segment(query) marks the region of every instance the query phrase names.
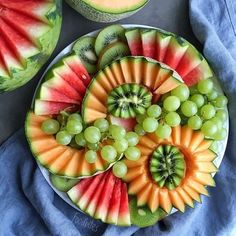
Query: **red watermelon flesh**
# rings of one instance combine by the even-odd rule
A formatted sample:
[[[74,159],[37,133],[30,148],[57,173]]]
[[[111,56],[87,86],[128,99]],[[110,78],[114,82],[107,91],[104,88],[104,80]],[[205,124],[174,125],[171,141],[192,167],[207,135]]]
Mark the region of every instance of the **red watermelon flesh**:
[[[92,179],[91,183],[87,186],[87,188],[82,194],[77,204],[78,205],[80,209],[84,211],[89,205],[92,198],[93,198],[95,191],[103,184],[101,183],[105,181],[103,180],[101,175],[98,175],[93,178]]]
[[[118,223],[116,224],[123,226],[127,226],[131,225],[131,222],[129,210],[128,196],[127,187],[126,183],[122,182],[121,191],[120,206],[119,210],[119,214]]]
[[[141,37],[142,37],[142,41],[143,55],[146,57],[155,58],[156,44],[156,30],[150,30],[142,32]]]
[[[79,93],[81,97],[83,97],[86,91],[86,87],[79,77],[68,67],[64,65],[62,66],[57,68],[53,70],[54,74],[55,74],[60,77],[64,80]]]
[[[45,100],[36,99],[35,102],[35,106],[34,111],[36,115],[50,115],[59,114],[60,112],[61,111],[67,109],[67,111],[74,112],[78,110],[79,108],[79,106],[74,104],[58,102],[44,101]]]
[[[107,176],[109,172],[106,172],[103,174],[98,175],[103,178],[102,179],[97,187],[97,189],[95,190],[93,195],[91,199],[90,198],[90,202],[86,209],[86,214],[87,212],[90,216],[94,216],[95,213],[98,205],[99,199],[100,201],[100,196],[106,183],[106,176]]]
[[[82,101],[82,98],[78,92],[69,84],[59,76],[55,76],[44,82],[43,85],[50,87],[56,90],[70,98],[75,100]]]
[[[87,190],[88,186],[90,186],[90,185],[93,180],[92,178],[86,178],[84,179],[83,179],[76,185],[67,192],[73,202],[77,204],[77,203],[82,196],[85,191]]]
[[[35,39],[41,35],[49,29],[47,19],[42,19],[42,14],[46,14],[49,8],[49,5],[53,5],[47,1],[10,1],[0,0],[0,6],[1,10],[0,19],[0,28],[1,36],[7,41],[7,45],[15,56],[15,58],[19,63],[23,63],[24,59],[39,53],[39,49],[35,40]],[[0,44],[0,51],[2,50],[1,43]],[[7,57],[8,54],[3,54]]]
[[[139,29],[135,29],[127,31],[126,32],[125,34],[132,56],[142,56],[143,54],[142,41],[141,34]]]
[[[89,84],[91,79],[86,69],[80,59],[77,55],[73,55],[69,57],[67,57],[63,60],[64,64],[70,67],[77,75],[84,84],[87,87]]]
[[[108,118],[111,123],[117,125],[124,127],[126,130],[127,131],[133,131],[135,126],[137,123],[135,118],[130,118],[126,119],[112,116],[113,115],[109,115],[109,117]]]
[[[121,194],[121,189],[122,181],[120,179],[116,178],[115,186],[114,186],[113,190],[112,197],[109,204],[109,208],[107,216],[107,223],[113,224],[117,224],[118,219],[119,215],[120,202]]]
[[[78,100],[73,99],[69,98],[68,97],[57,90],[53,89],[53,88],[42,85],[40,90],[40,94],[39,97],[41,100],[48,101],[59,102],[75,104],[80,104],[80,101]]]
[[[171,36],[170,35],[166,35],[162,33],[158,32],[157,31],[156,40],[156,53],[155,58],[152,59],[156,59],[158,61],[163,62],[163,60],[165,56],[169,43],[171,39]]]
[[[164,56],[163,62],[169,66],[173,69],[176,69],[179,64],[180,63],[182,58],[185,54],[189,46],[187,43],[186,45],[184,39],[183,41],[180,37],[178,38],[172,38],[166,51],[165,58]]]
[[[106,184],[103,188],[103,190],[100,195],[99,198],[98,207],[97,205],[96,211],[94,217],[103,221],[107,220],[106,219],[109,208],[109,204],[112,197],[113,187],[114,189],[115,183],[115,177],[112,172],[113,171],[109,171],[109,173],[106,178]]]

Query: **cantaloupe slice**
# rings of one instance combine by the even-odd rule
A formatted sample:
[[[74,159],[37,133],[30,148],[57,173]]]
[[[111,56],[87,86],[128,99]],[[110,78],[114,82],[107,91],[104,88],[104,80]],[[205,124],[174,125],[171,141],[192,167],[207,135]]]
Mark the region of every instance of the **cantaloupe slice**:
[[[97,152],[97,158],[95,163],[90,164],[84,159],[85,149],[81,150],[75,149],[69,146],[65,146],[59,145],[56,141],[54,136],[45,134],[41,129],[41,126],[44,121],[50,118],[49,116],[40,116],[36,115],[32,112],[29,112],[27,116],[26,123],[26,136],[28,140],[31,150],[37,161],[45,167],[54,174],[59,175],[76,178],[83,176],[90,176],[105,170],[109,167],[109,163],[103,160],[99,152]]]
[[[134,83],[142,85],[148,88],[152,92],[158,95],[163,94],[177,87],[182,81],[180,77],[173,71],[160,63],[152,61],[142,57],[126,57],[114,62],[96,75],[91,82],[83,102],[82,110],[84,121],[89,124],[99,118],[104,118],[108,115],[107,106],[107,101],[109,93],[115,88],[125,83]]]
[[[160,207],[168,213],[174,207],[183,212],[185,211],[185,205],[194,206],[192,201],[201,201],[200,196],[201,194],[209,196],[206,186],[214,186],[215,184],[211,174],[218,170],[212,162],[217,155],[209,149],[209,141],[204,139],[204,135],[198,131],[194,131],[187,127],[178,126],[171,129],[173,130],[170,138],[166,139],[158,139],[155,134],[148,134],[141,137],[138,146],[141,152],[141,158],[137,161],[124,160],[128,168],[128,171],[124,179],[128,184],[128,189],[130,194],[136,195],[138,204],[148,206],[153,213]],[[186,173],[178,187],[171,190],[165,187],[161,187],[154,180],[149,169],[151,155],[158,146],[163,144],[166,145],[176,146],[184,156],[186,167]]]

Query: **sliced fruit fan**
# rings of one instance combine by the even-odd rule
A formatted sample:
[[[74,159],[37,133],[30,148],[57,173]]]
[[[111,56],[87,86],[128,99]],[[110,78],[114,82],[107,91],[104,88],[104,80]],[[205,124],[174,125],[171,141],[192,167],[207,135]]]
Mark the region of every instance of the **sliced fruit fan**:
[[[133,27],[125,28],[119,25],[111,25],[97,33],[79,38],[73,45],[71,52],[59,60],[46,74],[37,90],[32,109],[27,116],[25,128],[28,141],[33,154],[40,165],[44,166],[50,173],[50,181],[57,190],[67,193],[68,198],[82,211],[94,218],[104,222],[121,226],[128,226],[132,224],[142,227],[150,226],[170,214],[173,208],[184,213],[186,206],[194,207],[194,201],[201,201],[200,195],[208,195],[207,186],[215,186],[213,175],[218,169],[214,163],[216,158],[223,155],[223,149],[217,149],[222,143],[226,143],[228,134],[227,99],[222,92],[207,61],[189,42],[178,36],[158,29]]]

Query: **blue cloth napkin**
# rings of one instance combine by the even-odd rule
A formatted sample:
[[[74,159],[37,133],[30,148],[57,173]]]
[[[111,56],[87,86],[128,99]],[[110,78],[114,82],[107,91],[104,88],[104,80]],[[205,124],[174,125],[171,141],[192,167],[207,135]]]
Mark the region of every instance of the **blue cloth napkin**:
[[[58,235],[75,236],[80,235],[84,236],[95,235],[119,236],[135,234],[136,235],[163,235],[174,236],[178,235],[185,236],[197,235],[201,236],[224,235],[236,235],[236,154],[235,150],[236,144],[236,107],[233,100],[236,99],[236,0],[190,0],[190,17],[193,30],[196,36],[203,45],[205,55],[219,78],[229,100],[230,124],[230,134],[229,141],[225,157],[219,172],[216,176],[216,181],[217,187],[209,189],[211,198],[202,197],[203,206],[197,203],[195,209],[187,209],[185,214],[177,213],[168,217],[168,218],[152,227],[141,229],[136,227],[122,228],[113,226],[109,226],[93,219],[77,211],[67,204],[55,194],[45,180],[35,162],[30,152],[25,138],[23,129],[18,132],[0,147],[0,236],[23,235]]]

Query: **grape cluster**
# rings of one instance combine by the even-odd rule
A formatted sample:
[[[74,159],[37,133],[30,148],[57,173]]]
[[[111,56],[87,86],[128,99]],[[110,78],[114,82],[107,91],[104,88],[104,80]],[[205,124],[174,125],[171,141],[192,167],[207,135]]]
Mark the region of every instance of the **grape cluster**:
[[[185,84],[180,85],[169,93],[163,95],[159,104],[155,104],[150,106],[143,115],[138,115],[136,119],[138,124],[135,127],[135,132],[139,135],[143,135],[146,133],[151,133],[155,132],[159,138],[168,138],[171,134],[171,128],[180,125],[187,125],[194,130],[201,130],[206,137],[216,140],[222,140],[226,137],[227,133],[226,129],[222,126],[227,117],[227,113],[224,108],[227,104],[227,99],[224,95],[220,95],[214,88],[213,80],[207,79],[199,82],[196,86],[189,89]]]
[[[120,161],[116,162],[122,154],[128,159],[134,161],[138,160],[140,158],[141,154],[140,150],[136,147],[139,141],[139,136],[134,132],[128,132],[122,127],[117,125],[111,124],[105,119],[99,119],[94,122],[93,125],[87,127],[83,124],[81,115],[77,113],[69,114],[65,112],[61,112],[56,119],[49,119],[44,121],[41,128],[44,132],[48,134],[55,135],[56,140],[58,144],[65,145],[69,145],[76,148],[86,148],[85,158],[88,163],[95,163],[97,156],[97,151],[100,150],[101,156],[103,159],[110,163],[117,162],[113,165],[113,173],[118,177],[122,177],[127,173],[127,168],[124,162]],[[106,145],[100,144],[105,140],[107,140]]]

